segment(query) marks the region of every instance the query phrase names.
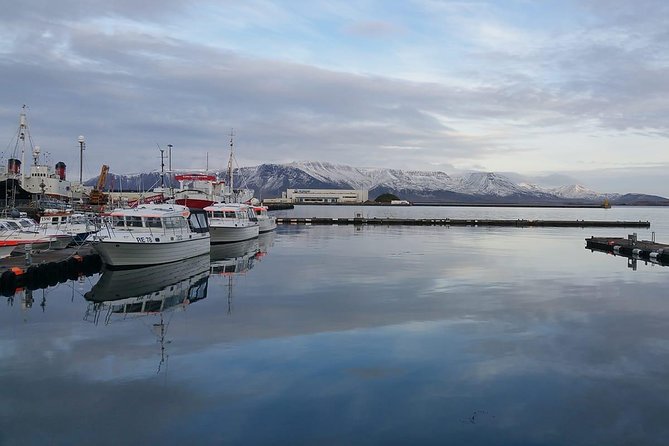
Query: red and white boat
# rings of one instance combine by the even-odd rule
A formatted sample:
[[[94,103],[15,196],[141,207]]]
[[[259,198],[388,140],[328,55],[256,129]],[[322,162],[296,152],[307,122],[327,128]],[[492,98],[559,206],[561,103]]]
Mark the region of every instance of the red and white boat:
[[[174,192],[174,203],[191,208],[202,209],[218,201],[224,201],[223,193],[225,182],[219,180],[216,175],[208,174],[193,173],[189,174],[181,174],[174,176],[179,183],[179,189]]]

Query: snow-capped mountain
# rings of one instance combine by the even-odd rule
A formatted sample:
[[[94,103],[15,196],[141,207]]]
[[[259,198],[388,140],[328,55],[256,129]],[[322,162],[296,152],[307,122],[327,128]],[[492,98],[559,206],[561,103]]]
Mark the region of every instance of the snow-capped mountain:
[[[254,189],[257,198],[280,197],[288,188],[367,189],[372,200],[380,194],[390,192],[406,200],[428,202],[533,203],[600,203],[607,199],[613,204],[669,204],[667,199],[650,195],[630,194],[624,195],[599,193],[578,185],[570,185],[549,189],[534,184],[516,183],[506,176],[490,172],[475,172],[459,176],[452,176],[440,171],[408,171],[396,169],[361,168],[324,162],[295,162],[287,164],[263,164],[258,166],[238,168],[235,172],[235,186]],[[117,190],[148,190],[160,184],[160,172],[150,172],[131,176],[109,175],[106,188]],[[222,171],[212,172],[224,180],[226,174]],[[166,185],[170,186],[170,177],[166,176]],[[178,186],[173,180],[172,186]]]
[[[576,184],[572,185],[562,186],[561,187],[549,189],[550,192],[555,195],[562,198],[572,199],[576,198],[583,199],[592,199],[592,200],[608,198],[614,198],[619,194],[602,194],[589,189],[581,185]]]

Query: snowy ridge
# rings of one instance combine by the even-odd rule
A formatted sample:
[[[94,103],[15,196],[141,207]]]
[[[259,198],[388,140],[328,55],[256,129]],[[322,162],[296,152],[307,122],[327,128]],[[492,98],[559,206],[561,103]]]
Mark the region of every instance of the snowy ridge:
[[[505,175],[491,172],[475,172],[463,175],[453,176],[441,171],[413,171],[396,169],[362,168],[325,162],[309,162],[305,161],[286,164],[266,164],[235,169],[236,186],[253,189],[257,198],[279,197],[289,188],[331,189],[367,189],[371,200],[382,193],[389,192],[411,201],[461,202],[554,203],[603,203],[605,199],[615,204],[669,204],[666,198],[641,194],[606,194],[593,191],[581,185],[575,184],[552,188],[544,188],[538,185],[513,181]],[[160,172],[124,176],[112,174],[108,176],[106,189],[110,191],[111,181],[115,184],[115,190],[145,190],[160,183]],[[223,178],[222,172],[212,172]],[[95,184],[95,178],[86,183]],[[171,183],[168,176],[165,183]],[[172,180],[172,186],[178,185]]]

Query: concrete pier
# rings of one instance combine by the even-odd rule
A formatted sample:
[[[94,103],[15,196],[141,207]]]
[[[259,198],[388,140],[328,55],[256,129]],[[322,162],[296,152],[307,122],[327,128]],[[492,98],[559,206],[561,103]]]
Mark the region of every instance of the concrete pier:
[[[335,225],[399,225],[422,226],[497,226],[520,227],[620,227],[647,228],[651,226],[649,221],[610,221],[588,220],[536,220],[514,219],[439,219],[421,218],[417,219],[401,218],[364,218],[360,217],[350,218],[324,218],[320,217],[302,218],[278,217],[277,224]]]

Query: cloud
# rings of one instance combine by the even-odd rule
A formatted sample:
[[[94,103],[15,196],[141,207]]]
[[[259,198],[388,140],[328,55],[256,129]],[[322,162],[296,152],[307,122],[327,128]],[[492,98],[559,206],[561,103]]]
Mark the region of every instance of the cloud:
[[[665,51],[668,35],[657,16],[642,13],[663,5],[645,0],[638,9],[626,7],[616,12],[598,2],[531,5],[520,1],[501,8],[494,2],[415,2],[412,8],[384,7],[372,2],[336,10],[327,2],[315,2],[301,9],[287,3],[263,1],[225,4],[171,1],[136,4],[129,2],[60,3],[56,5],[29,2],[20,8],[5,1],[6,10],[16,12],[0,17],[0,67],[7,87],[0,89],[0,130],[9,142],[21,104],[28,104],[33,136],[39,145],[70,165],[78,164],[77,135],[86,135],[85,173],[93,177],[103,162],[119,173],[159,168],[157,144],[174,144],[174,166],[203,168],[208,154],[211,165],[225,164],[228,134],[234,127],[241,165],[311,159],[367,166],[425,168],[436,165],[479,166],[487,170],[509,170],[515,159],[521,172],[566,168],[561,164],[598,161],[607,150],[618,163],[631,159],[629,146],[639,146],[646,157],[661,162],[669,162],[658,148],[666,138],[669,80]],[[610,144],[619,134],[632,144]]]

